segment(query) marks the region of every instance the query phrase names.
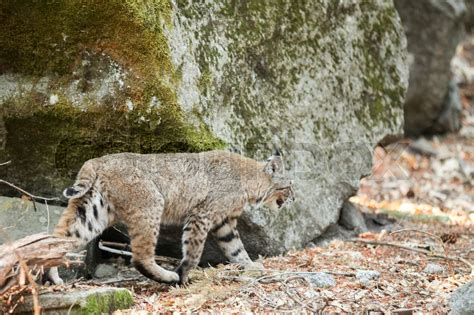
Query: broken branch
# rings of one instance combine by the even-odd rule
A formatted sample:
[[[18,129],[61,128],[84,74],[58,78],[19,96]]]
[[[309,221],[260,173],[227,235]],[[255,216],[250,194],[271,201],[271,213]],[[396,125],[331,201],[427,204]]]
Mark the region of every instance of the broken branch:
[[[33,199],[48,201],[56,201],[60,199],[56,197],[52,198],[47,198],[39,196],[34,195],[15,185],[4,180],[0,179],[0,183],[1,183],[5,184],[19,191]]]
[[[10,243],[0,246],[0,260],[3,264],[0,264],[0,294],[4,292],[14,285],[19,283],[21,270],[28,272],[26,266],[31,272],[62,265],[66,265],[70,263],[64,256],[75,248],[76,240],[59,238],[43,233],[31,235]],[[34,281],[30,277],[29,282]]]

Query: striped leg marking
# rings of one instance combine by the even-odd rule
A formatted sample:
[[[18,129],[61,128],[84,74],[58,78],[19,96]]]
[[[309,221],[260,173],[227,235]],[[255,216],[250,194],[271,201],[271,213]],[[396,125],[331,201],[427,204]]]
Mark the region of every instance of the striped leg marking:
[[[209,220],[202,216],[194,215],[188,219],[183,228],[182,245],[183,257],[181,262],[176,271],[180,277],[180,283],[186,283],[188,280],[188,274],[190,270],[198,265],[203,251],[206,238],[210,228]]]
[[[244,267],[253,264],[243,245],[236,227],[237,223],[236,219],[225,218],[221,223],[216,225],[213,229],[212,232],[216,239],[219,246],[224,253],[228,260],[232,263],[236,263]]]

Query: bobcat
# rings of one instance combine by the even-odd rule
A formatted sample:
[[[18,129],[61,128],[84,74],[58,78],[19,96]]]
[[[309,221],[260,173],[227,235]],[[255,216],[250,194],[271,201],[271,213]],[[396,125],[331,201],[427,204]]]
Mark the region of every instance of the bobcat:
[[[294,198],[292,183],[283,176],[284,168],[280,154],[271,156],[265,164],[237,154],[223,151],[210,151],[201,153],[155,154],[143,154],[123,153],[108,155],[87,161],[82,167],[73,186],[66,189],[63,194],[69,199],[68,205],[54,231],[54,235],[60,237],[71,237],[78,240],[78,247],[83,246],[116,222],[122,222],[127,226],[131,240],[132,262],[137,270],[145,276],[156,281],[186,283],[188,279],[188,272],[199,263],[207,235],[210,231],[214,235],[219,246],[229,261],[245,267],[254,266],[243,246],[236,228],[237,219],[246,207],[266,205],[271,209],[277,209],[292,202]],[[183,257],[180,264],[175,271],[169,271],[156,264],[154,256],[160,224],[184,224],[182,240],[182,251]],[[63,283],[57,272],[57,268],[52,268],[48,277],[55,283]]]

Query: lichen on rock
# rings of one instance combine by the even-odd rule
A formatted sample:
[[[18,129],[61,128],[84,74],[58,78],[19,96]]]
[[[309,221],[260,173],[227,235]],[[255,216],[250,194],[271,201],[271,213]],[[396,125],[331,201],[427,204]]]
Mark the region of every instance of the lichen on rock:
[[[255,158],[264,159],[276,147],[283,150],[289,173],[296,181],[298,201],[292,209],[283,209],[277,214],[262,210],[246,214],[240,223],[244,241],[255,253],[275,254],[303,244],[318,236],[329,225],[337,221],[342,202],[357,189],[360,177],[370,172],[372,148],[385,137],[401,134],[403,121],[402,105],[408,81],[406,42],[398,15],[391,1],[320,1],[316,4],[311,2],[279,1],[277,5],[268,1],[238,1],[198,3],[186,0],[178,0],[175,5],[171,35],[174,40],[170,47],[172,58],[177,67],[186,69],[182,87],[178,92],[178,99],[192,100],[188,106],[198,103],[204,120],[214,133],[237,150]]]

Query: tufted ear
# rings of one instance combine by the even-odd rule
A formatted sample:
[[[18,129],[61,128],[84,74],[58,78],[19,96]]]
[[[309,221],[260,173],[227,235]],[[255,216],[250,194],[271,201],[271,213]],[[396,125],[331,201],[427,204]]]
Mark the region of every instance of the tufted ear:
[[[268,159],[263,171],[273,176],[278,173],[282,172],[284,167],[282,159],[279,153],[279,151],[272,156]]]

